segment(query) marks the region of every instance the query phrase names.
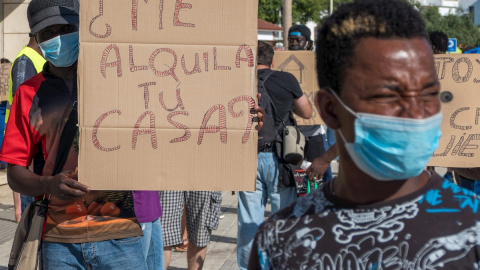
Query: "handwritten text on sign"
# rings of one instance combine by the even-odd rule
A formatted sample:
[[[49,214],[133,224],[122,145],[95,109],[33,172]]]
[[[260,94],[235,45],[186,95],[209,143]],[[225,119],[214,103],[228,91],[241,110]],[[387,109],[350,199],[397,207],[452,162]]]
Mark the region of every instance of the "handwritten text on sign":
[[[440,97],[442,104],[443,121],[442,126],[442,136],[439,147],[434,155],[430,164],[438,166],[459,167],[480,167],[480,152],[478,140],[480,140],[480,128],[479,124],[480,114],[479,97],[480,99],[480,56],[474,54],[470,55],[442,55],[435,57],[436,70],[441,84],[441,92]]]
[[[7,100],[7,98],[9,87],[9,77],[11,65],[11,63],[5,63],[0,65],[0,101],[2,101],[2,102]]]
[[[85,166],[93,162],[88,159],[87,154],[109,162],[108,169],[117,174],[135,155],[143,164],[129,172],[113,185],[106,182],[99,185],[95,182],[98,188],[152,189],[203,190],[207,187],[200,178],[210,179],[209,173],[214,170],[226,178],[234,172],[245,179],[254,174],[256,159],[245,161],[227,157],[226,151],[241,151],[253,157],[255,153],[256,137],[253,122],[256,86],[255,77],[256,32],[254,7],[256,1],[239,2],[232,0],[220,1],[162,1],[125,1],[92,0],[82,12],[87,15],[81,17],[80,84],[80,104],[84,108],[81,112],[80,119],[82,133],[80,158]],[[207,190],[244,189],[245,185],[236,183],[232,180],[211,185]],[[147,175],[155,181],[131,184],[130,178],[140,175]],[[165,180],[179,177],[189,180],[180,183]],[[211,18],[215,10],[222,13],[222,18]],[[88,175],[99,179],[109,178],[105,172],[104,176]],[[239,163],[247,167],[246,173],[239,168]],[[245,18],[253,19],[251,23],[245,23]],[[185,164],[195,167],[186,169]]]

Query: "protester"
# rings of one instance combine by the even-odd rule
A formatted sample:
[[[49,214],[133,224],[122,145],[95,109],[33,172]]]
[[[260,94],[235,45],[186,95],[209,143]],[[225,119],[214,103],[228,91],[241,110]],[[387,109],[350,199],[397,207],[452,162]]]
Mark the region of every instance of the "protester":
[[[448,37],[444,32],[440,31],[433,31],[429,33],[429,37],[432,48],[434,54],[444,54],[447,52],[448,48]]]
[[[272,212],[273,213],[291,204],[297,197],[295,186],[285,186],[279,179],[279,169],[278,154],[275,145],[275,133],[270,140],[265,138],[269,134],[259,134],[259,139],[257,163],[256,191],[250,192],[238,192],[238,226],[237,249],[237,259],[240,269],[247,269],[248,261],[250,255],[253,238],[258,227],[263,222],[266,203],[270,199]],[[276,109],[272,119],[275,119],[275,123],[270,123],[275,130],[279,131],[282,126],[281,120],[287,118],[286,125],[290,125],[291,123],[287,116],[292,113],[292,109],[298,116],[308,119],[312,116],[312,107],[306,96],[302,91],[297,80],[292,74],[285,72],[271,70],[274,53],[273,47],[262,41],[258,42],[257,71],[259,81],[263,81],[269,97],[264,94],[262,98],[264,102],[267,102],[270,97]]]
[[[8,118],[14,95],[21,84],[42,71],[44,65],[46,61],[43,56],[42,52],[36,41],[35,37],[31,36],[28,43],[17,55],[10,70],[9,83],[9,89],[7,97],[7,104],[5,120],[5,124],[8,123]],[[15,215],[16,222],[19,222],[23,211],[34,199],[33,197],[22,195],[13,191]],[[44,163],[43,156],[40,152],[34,159],[33,171],[41,176]]]
[[[175,247],[175,251],[180,252],[186,252],[188,249],[188,235],[186,221],[186,207],[184,206],[181,222],[181,236],[183,241],[182,245],[178,246]],[[221,214],[220,217],[221,219]]]
[[[326,125],[306,125],[298,127],[305,136],[307,141],[305,148],[305,159],[312,163],[306,172],[310,180],[314,180],[321,179],[325,182],[331,180],[333,176],[330,165],[331,161],[338,156],[337,150],[334,146],[335,142],[335,138],[331,134],[328,138],[328,128]],[[306,25],[296,25],[289,28],[288,49],[292,51],[305,50],[313,50],[313,42],[311,39],[311,31]]]
[[[8,69],[8,68],[7,64],[11,63],[9,59],[5,58],[1,58],[0,60],[1,68],[1,72],[4,76],[6,69]],[[5,116],[6,106],[7,102],[5,101],[1,101],[0,104],[0,122]],[[5,127],[4,125],[0,125],[0,148],[3,141],[3,138]],[[6,168],[6,163],[4,162],[0,162],[0,170],[5,170]],[[5,91],[4,87],[5,87],[2,82],[2,91]]]
[[[440,86],[424,23],[418,12],[405,0],[358,0],[339,7],[324,23],[318,32],[316,51],[320,90],[315,101],[326,124],[336,131],[340,161],[338,177],[269,218],[259,229],[255,237],[249,269],[477,269],[480,250],[478,200],[473,193],[451,183],[435,173],[430,173],[424,169],[438,145],[442,117],[439,98]]]
[[[158,191],[133,191],[133,195],[135,214],[139,222],[143,232],[142,242],[143,250],[143,254],[147,263],[149,270],[163,270],[164,268],[163,243],[162,228],[160,221],[160,217],[162,216],[162,212],[159,195]]]
[[[49,196],[49,202],[42,246],[43,269],[148,269],[143,255],[141,237],[142,231],[134,214],[132,192],[122,191],[93,191],[87,186],[77,181],[78,149],[78,141],[71,146],[62,173],[52,175],[61,136],[66,122],[70,115],[76,115],[75,108],[77,93],[77,61],[79,49],[79,0],[33,0],[28,4],[27,15],[31,33],[37,41],[47,61],[42,72],[20,85],[14,97],[5,136],[5,141],[0,152],[0,160],[8,162],[7,180],[12,190],[31,196]],[[42,177],[27,169],[37,152],[43,152],[45,159]]]
[[[183,244],[181,225],[182,215],[184,207],[186,207],[186,215],[188,242],[187,255],[188,269],[202,269],[206,257],[207,247],[210,242],[212,231],[218,228],[222,196],[220,191],[161,191],[160,196],[163,213],[161,220],[163,226],[163,230],[165,269],[169,266],[172,250],[172,248]]]

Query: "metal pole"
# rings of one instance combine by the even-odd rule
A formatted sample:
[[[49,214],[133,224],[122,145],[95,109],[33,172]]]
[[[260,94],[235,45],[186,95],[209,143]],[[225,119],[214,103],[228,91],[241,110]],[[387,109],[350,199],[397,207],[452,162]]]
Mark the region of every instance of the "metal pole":
[[[284,0],[283,3],[283,25],[284,31],[283,29],[284,37],[284,48],[288,48],[288,33],[289,29],[292,25],[292,0]]]
[[[330,16],[333,12],[333,0],[330,0]]]

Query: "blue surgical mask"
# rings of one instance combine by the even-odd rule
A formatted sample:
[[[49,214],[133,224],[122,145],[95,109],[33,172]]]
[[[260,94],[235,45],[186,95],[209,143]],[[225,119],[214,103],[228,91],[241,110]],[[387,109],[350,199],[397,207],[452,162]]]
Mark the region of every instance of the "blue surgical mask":
[[[345,147],[351,158],[358,168],[375,179],[384,181],[397,180],[405,180],[409,178],[417,176],[422,172],[438,146],[441,135],[441,130],[442,114],[440,113],[428,118],[422,119],[405,118],[355,112],[345,105],[335,93],[331,91],[345,109],[355,116],[354,128],[355,138],[353,143],[347,142],[341,130],[338,130],[341,137],[345,144]]]
[[[68,67],[75,63],[78,58],[79,48],[79,35],[78,31],[69,34],[61,35],[38,44],[45,58],[52,63],[55,67]]]

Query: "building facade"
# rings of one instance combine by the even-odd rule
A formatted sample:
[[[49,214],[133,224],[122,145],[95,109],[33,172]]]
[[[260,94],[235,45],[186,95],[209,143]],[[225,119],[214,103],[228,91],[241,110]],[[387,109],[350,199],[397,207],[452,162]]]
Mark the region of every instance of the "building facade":
[[[27,8],[30,0],[0,0],[0,57],[4,57],[12,61],[20,50],[28,43],[29,38],[28,34],[30,31],[27,19]]]
[[[469,12],[470,8],[477,0],[416,0],[423,6],[438,6],[440,14],[444,16],[450,14],[456,14],[459,9],[462,11]]]

